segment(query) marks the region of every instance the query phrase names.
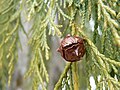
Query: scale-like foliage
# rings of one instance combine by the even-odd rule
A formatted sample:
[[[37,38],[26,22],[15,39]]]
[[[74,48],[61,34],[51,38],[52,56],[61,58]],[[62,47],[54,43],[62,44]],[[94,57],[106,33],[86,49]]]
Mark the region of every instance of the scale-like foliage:
[[[69,33],[72,35],[78,35],[84,38],[86,50],[86,54],[81,62],[68,63],[65,68],[59,80],[55,86],[54,90],[64,89],[69,90],[77,90],[82,89],[83,82],[84,80],[87,84],[83,89],[91,89],[90,81],[89,80],[91,76],[94,77],[95,82],[96,86],[96,89],[103,89],[103,88],[111,90],[119,90],[120,86],[120,28],[120,4],[119,0],[6,0],[2,0],[0,3],[0,89],[5,89],[6,83],[10,84],[11,79],[14,71],[14,67],[18,58],[18,46],[20,46],[20,41],[18,33],[22,29],[24,33],[29,39],[28,44],[31,49],[30,55],[32,58],[29,68],[25,75],[25,77],[31,76],[32,80],[33,88],[34,90],[38,90],[38,87],[42,86],[42,90],[47,90],[47,85],[49,81],[48,69],[46,67],[46,63],[50,56],[51,51],[49,45],[49,41],[50,41],[49,37],[55,35],[61,37]],[[21,12],[23,12],[25,16],[24,16],[27,20],[32,22],[32,28],[29,30],[29,34],[25,32],[23,23],[21,21]],[[93,23],[94,30],[89,29],[91,21],[95,22]],[[82,67],[82,71],[78,70]],[[85,74],[82,76],[81,73]],[[86,78],[81,78],[84,76]]]
[[[0,75],[0,82],[2,86],[0,88],[3,90],[4,90],[7,83],[10,85],[10,83],[14,69],[14,65],[15,65],[17,58],[18,54],[17,56],[17,44],[19,41],[18,31],[20,24],[20,10],[22,10],[22,4],[20,5],[20,9],[19,7],[17,12],[17,6],[19,5],[19,1],[15,0],[7,0],[9,1],[4,0],[0,2],[0,50],[1,54],[0,61],[1,66],[0,71],[1,72]]]

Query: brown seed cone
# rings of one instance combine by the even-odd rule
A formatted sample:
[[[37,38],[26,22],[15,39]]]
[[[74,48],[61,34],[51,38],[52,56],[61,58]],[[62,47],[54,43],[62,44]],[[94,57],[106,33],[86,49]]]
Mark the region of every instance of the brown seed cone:
[[[67,61],[72,62],[79,61],[81,57],[83,57],[85,53],[85,48],[83,39],[79,37],[75,36],[73,37],[68,34],[61,42],[60,46],[57,51],[60,52],[62,57]]]

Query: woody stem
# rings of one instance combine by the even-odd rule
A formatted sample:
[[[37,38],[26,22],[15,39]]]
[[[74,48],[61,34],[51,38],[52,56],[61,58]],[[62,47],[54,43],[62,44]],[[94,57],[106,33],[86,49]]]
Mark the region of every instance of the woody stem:
[[[78,71],[77,62],[73,62],[72,65],[73,78],[74,82],[73,84],[74,86],[74,90],[79,90],[79,84]]]

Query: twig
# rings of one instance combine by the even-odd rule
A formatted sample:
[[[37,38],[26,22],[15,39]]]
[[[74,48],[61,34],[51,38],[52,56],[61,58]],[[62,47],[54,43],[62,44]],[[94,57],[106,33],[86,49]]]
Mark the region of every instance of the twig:
[[[54,90],[58,90],[62,83],[62,81],[69,69],[71,65],[71,63],[67,63],[67,64],[62,74],[63,75],[61,75],[59,80],[55,86]]]
[[[79,81],[78,77],[78,73],[77,62],[73,62],[72,66],[73,64],[72,70],[73,74],[74,86],[74,90],[79,90],[79,82],[77,81]]]

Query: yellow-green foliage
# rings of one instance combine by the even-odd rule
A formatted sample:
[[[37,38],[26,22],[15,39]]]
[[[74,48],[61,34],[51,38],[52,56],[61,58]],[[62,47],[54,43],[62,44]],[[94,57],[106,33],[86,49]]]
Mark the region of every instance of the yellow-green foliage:
[[[11,80],[11,79],[13,71],[14,71],[14,66],[16,62],[17,58],[17,42],[19,41],[18,34],[18,29],[20,25],[20,20],[19,15],[20,17],[20,11],[17,11],[16,8],[18,5],[19,4],[18,1],[12,0],[4,0],[0,1],[0,56],[1,54],[0,59],[0,81],[2,82],[0,82],[2,86],[1,89],[4,90],[7,83],[7,81],[9,85]],[[20,6],[20,9],[22,9],[22,3]]]
[[[7,83],[10,84],[11,79],[14,71],[14,67],[16,63],[18,55],[18,50],[20,43],[18,32],[22,29],[25,35],[30,37],[28,44],[30,47],[32,52],[30,54],[32,58],[31,63],[28,70],[25,75],[26,79],[29,75],[32,78],[33,90],[37,90],[39,85],[41,84],[43,90],[47,90],[46,86],[49,82],[49,77],[48,72],[46,66],[45,60],[49,60],[51,51],[49,45],[49,37],[55,35],[61,37],[69,33],[73,35],[78,35],[84,38],[85,42],[86,52],[85,58],[84,56],[83,61],[74,65],[74,63],[68,63],[65,68],[59,80],[55,86],[54,90],[58,90],[59,89],[64,88],[68,90],[71,90],[79,88],[78,82],[82,84],[80,80],[76,81],[79,79],[79,72],[77,67],[81,63],[84,68],[82,69],[85,73],[84,77],[87,77],[83,80],[87,83],[86,88],[91,89],[89,80],[91,76],[93,76],[96,84],[96,88],[102,90],[103,88],[113,90],[119,90],[120,86],[120,29],[120,4],[119,0],[1,0],[0,3],[0,89],[4,90]],[[33,22],[32,27],[28,34],[25,32],[24,27],[21,22],[21,12],[25,13],[24,17],[28,19],[26,20]],[[95,24],[93,33],[89,28],[89,22],[92,18]],[[98,76],[100,76],[100,80],[98,80]],[[115,78],[116,75],[117,81]],[[98,33],[101,32],[101,34]]]

